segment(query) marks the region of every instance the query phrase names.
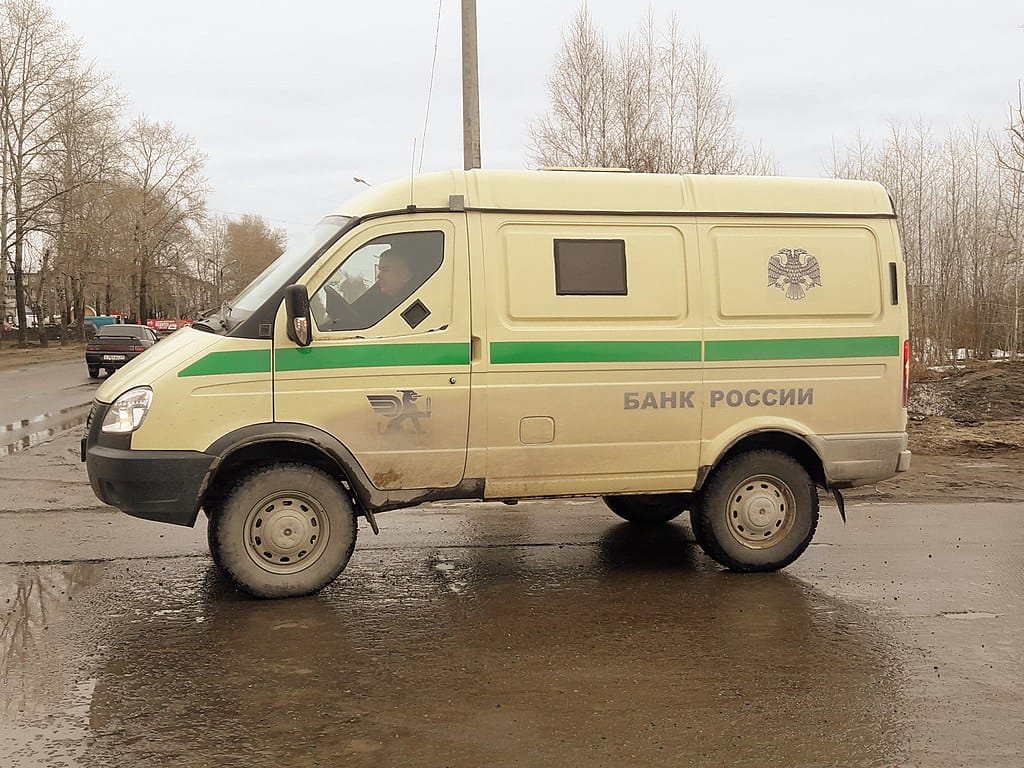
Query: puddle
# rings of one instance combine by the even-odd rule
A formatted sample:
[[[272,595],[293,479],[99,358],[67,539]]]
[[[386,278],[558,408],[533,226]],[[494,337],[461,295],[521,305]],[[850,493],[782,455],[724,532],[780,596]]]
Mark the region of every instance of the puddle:
[[[0,446],[0,458],[28,449],[47,442],[59,433],[78,427],[85,423],[91,408],[91,403],[73,406],[5,425],[0,429],[0,434],[20,431],[47,424],[55,419],[60,420],[52,426],[36,430],[15,439],[8,438],[8,442]]]
[[[27,428],[31,425],[46,421],[50,419],[78,411],[82,408],[92,404],[71,406],[55,411],[42,414],[5,425],[0,428],[0,432],[9,432]]]

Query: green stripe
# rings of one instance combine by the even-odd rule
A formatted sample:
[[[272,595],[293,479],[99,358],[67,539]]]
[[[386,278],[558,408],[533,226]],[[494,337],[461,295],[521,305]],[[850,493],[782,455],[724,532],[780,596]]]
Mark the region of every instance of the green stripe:
[[[700,362],[702,343],[695,341],[663,342],[609,342],[491,342],[491,364],[678,362]],[[276,366],[279,371],[454,365],[469,365],[470,345],[463,343],[412,343],[313,347],[284,349],[276,351]],[[705,343],[703,359],[710,362],[878,357],[892,357],[901,355],[899,336],[837,338],[709,341]],[[237,350],[210,353],[178,373],[180,377],[259,373],[270,373],[270,350]]]
[[[470,345],[466,343],[413,343],[409,344],[381,344],[342,346],[329,346],[283,349],[276,351],[276,367],[278,371],[287,371],[388,367],[455,365],[468,365],[470,361]]]
[[[492,342],[490,346],[491,364],[558,363],[683,362],[700,362],[700,341],[664,342],[627,342],[607,341],[603,342]]]
[[[261,350],[246,350],[211,352],[178,373],[178,377],[204,376],[251,373],[270,373],[271,367],[271,357],[269,348]]]
[[[704,360],[709,361],[786,360],[900,356],[900,338],[896,336],[874,337],[820,338],[805,339],[709,341],[705,343]]]

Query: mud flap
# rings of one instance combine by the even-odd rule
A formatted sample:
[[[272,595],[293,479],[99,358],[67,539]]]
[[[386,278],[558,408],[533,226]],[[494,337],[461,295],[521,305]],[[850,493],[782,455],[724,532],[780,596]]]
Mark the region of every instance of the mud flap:
[[[367,520],[374,534],[379,536],[379,528],[374,514],[370,508],[363,504],[355,494],[354,494],[349,487],[348,491],[350,500],[357,513],[357,517],[362,516]]]
[[[831,489],[831,491],[838,507],[842,521],[846,524],[845,502],[839,490],[837,489]]]
[[[370,525],[372,530],[375,535],[379,535],[379,529],[373,512],[366,508],[365,507],[362,511],[363,516],[366,518]]]

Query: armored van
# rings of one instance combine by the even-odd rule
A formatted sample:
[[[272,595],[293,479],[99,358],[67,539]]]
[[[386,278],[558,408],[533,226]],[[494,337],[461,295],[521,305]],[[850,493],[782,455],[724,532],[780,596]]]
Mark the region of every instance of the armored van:
[[[857,181],[658,175],[563,170],[526,172],[462,171],[424,175],[364,191],[293,246],[219,312],[178,331],[100,386],[81,450],[98,498],[138,517],[191,527],[205,510],[213,559],[240,588],[265,597],[307,594],[321,588],[342,572],[354,548],[359,516],[377,533],[377,514],[430,501],[462,499],[501,500],[600,495],[615,514],[638,524],[658,525],[688,511],[698,543],[711,558],[733,571],[772,571],[793,562],[811,542],[819,516],[818,492],[878,482],[910,467],[905,433],[909,354],[905,274],[891,199],[878,184]]]

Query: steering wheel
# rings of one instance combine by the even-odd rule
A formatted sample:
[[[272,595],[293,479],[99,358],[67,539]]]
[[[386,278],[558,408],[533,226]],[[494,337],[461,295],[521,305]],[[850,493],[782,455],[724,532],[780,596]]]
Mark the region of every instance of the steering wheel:
[[[337,289],[326,283],[326,313],[330,323],[330,330],[347,330],[357,328],[362,324],[362,319],[352,306]]]

